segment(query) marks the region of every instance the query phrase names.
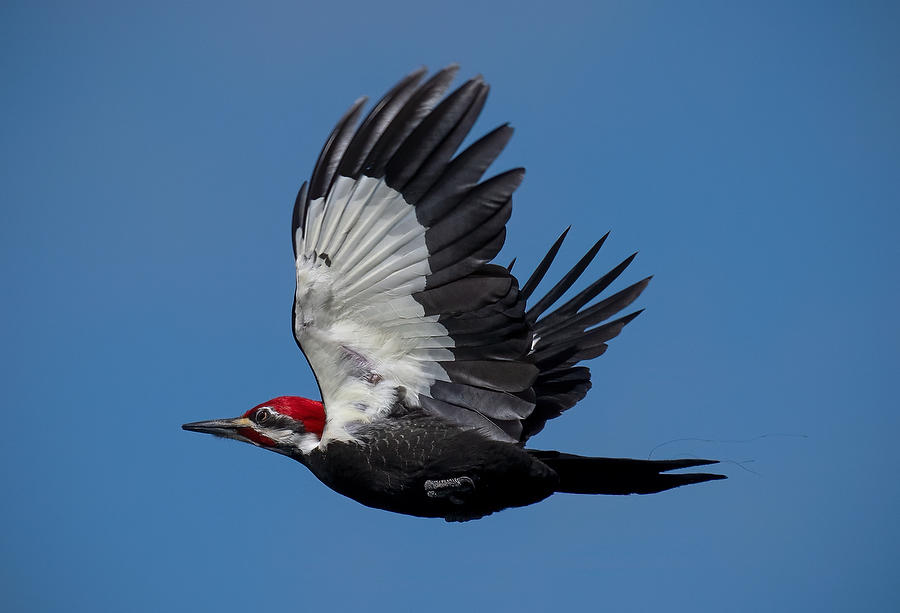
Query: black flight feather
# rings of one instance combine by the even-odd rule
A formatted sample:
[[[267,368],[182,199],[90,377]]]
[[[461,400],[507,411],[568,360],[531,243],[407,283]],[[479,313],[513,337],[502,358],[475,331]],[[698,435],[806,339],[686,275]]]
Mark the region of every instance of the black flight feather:
[[[492,419],[507,420],[517,420],[527,417],[532,411],[534,407],[533,398],[522,398],[511,393],[494,391],[468,385],[456,384],[449,384],[438,380],[432,388],[432,397],[441,400],[470,409],[475,410]]]
[[[466,427],[475,428],[488,438],[510,442],[518,442],[522,429],[521,421],[517,420],[506,421],[489,419],[478,411],[469,409],[464,407],[426,396],[421,396],[420,401],[423,408],[430,413],[444,418],[454,423],[458,423]]]
[[[468,276],[453,282],[419,292],[413,295],[416,301],[424,307],[426,315],[465,312],[471,310],[474,305],[493,304],[508,294],[512,279],[495,276]]]
[[[386,167],[395,153],[407,137],[428,114],[447,88],[458,70],[458,65],[451,65],[438,72],[415,91],[387,127],[376,143],[367,157],[362,169],[364,174],[371,177],[380,178],[384,176]]]
[[[301,225],[305,219],[306,211],[308,203],[308,182],[304,181],[299,190],[295,201],[292,214],[291,233],[293,252],[296,257],[297,254],[297,232]]]
[[[568,226],[556,240],[521,290],[522,296],[527,300],[540,283],[556,256],[565,238],[572,226]]]
[[[428,69],[422,67],[408,75],[394,86],[371,110],[356,132],[347,148],[338,168],[339,175],[356,179],[361,175],[365,161],[372,149],[387,127],[415,91],[417,85]]]
[[[554,323],[565,320],[573,315],[583,306],[607,288],[625,269],[632,262],[637,253],[634,253],[614,268],[577,295],[555,310],[541,319],[541,324],[544,329],[548,328]]]
[[[416,204],[416,216],[424,226],[429,227],[453,209],[470,189],[476,185],[487,169],[504,148],[513,133],[513,129],[506,124],[497,128],[472,144],[452,160],[438,179]]]
[[[542,313],[559,299],[572,285],[580,276],[594,258],[601,247],[609,235],[608,231],[606,234],[599,239],[579,261],[541,300],[526,312],[526,317],[532,322],[538,319]]]
[[[338,166],[350,141],[357,118],[363,105],[367,102],[367,97],[362,97],[357,100],[340,119],[327,140],[317,160],[310,180],[309,195],[311,201],[326,195],[336,177]]]
[[[510,170],[495,176],[472,188],[460,204],[448,215],[431,226],[426,233],[426,243],[430,254],[451,246],[458,240],[488,221],[493,215],[505,207],[511,207],[511,195],[521,182],[524,175],[524,169],[519,168]],[[502,220],[504,227],[506,219],[502,217],[495,220],[495,223]],[[493,234],[500,230],[498,225],[490,232]],[[509,271],[504,270],[507,276]]]
[[[650,282],[651,276],[642,280],[575,314],[564,320],[555,317],[550,324],[545,325],[544,320],[538,321],[537,332],[543,341],[549,343],[560,336],[564,338],[581,332],[609,318],[628,306],[640,295]]]
[[[531,363],[510,361],[480,361],[473,360],[461,362],[439,362],[452,380],[469,385],[500,391],[520,392],[529,388],[539,373],[538,368]]]
[[[426,289],[445,284],[472,273],[494,258],[500,251],[504,243],[506,235],[506,230],[503,226],[500,231],[485,241],[481,238],[481,229],[477,230],[464,240],[460,240],[457,246],[440,251],[429,259],[429,263],[433,268],[432,272],[426,279]],[[508,220],[510,209],[501,209],[495,217],[499,216],[505,212],[505,216]],[[488,230],[493,230],[492,226],[487,223],[483,226]],[[467,255],[459,256],[463,251],[468,251]],[[478,246],[470,247],[473,243]]]
[[[421,172],[423,181],[427,182],[425,175],[430,175],[432,179],[441,172],[467,133],[477,117],[481,104],[473,114],[468,112],[485,87],[479,77],[467,82],[444,99],[411,133],[392,157],[385,170],[388,183],[395,189],[403,194],[407,202],[414,203],[430,184],[417,186],[415,197],[410,194],[409,183]]]

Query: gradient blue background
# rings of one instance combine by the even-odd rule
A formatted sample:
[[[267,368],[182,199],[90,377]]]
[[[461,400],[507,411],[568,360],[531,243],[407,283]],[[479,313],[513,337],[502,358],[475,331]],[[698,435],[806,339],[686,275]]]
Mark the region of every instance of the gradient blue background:
[[[900,12],[896,3],[563,2],[179,3],[140,8],[117,2],[5,2],[0,9],[2,256],[2,471],[0,591],[7,611],[319,610],[406,611],[548,610],[884,611],[900,609],[897,469],[900,223]],[[494,170],[527,165],[501,260],[519,256],[519,271],[531,269],[561,228],[575,224],[563,260],[570,265],[602,233],[613,230],[593,275],[640,248],[627,280],[657,275],[638,305],[648,308],[593,366],[595,387],[586,400],[536,439],[536,446],[599,455],[645,457],[653,451],[653,457],[721,457],[730,480],[650,496],[625,498],[564,496],[460,526],[369,510],[326,489],[298,464],[251,447],[180,431],[181,422],[234,415],[277,394],[316,395],[314,383],[288,329],[293,278],[288,225],[293,198],[335,119],[361,93],[379,97],[399,76],[420,65],[461,64],[463,78],[482,72],[494,87],[476,133],[510,120],[518,132]]]

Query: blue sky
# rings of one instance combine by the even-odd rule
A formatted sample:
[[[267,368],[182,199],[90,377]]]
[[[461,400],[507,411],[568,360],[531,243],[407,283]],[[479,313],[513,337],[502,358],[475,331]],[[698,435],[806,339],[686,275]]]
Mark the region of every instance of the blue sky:
[[[900,11],[895,3],[557,2],[197,3],[4,2],[0,11],[0,68],[3,320],[0,356],[5,414],[0,511],[0,590],[9,611],[131,610],[523,610],[698,611],[894,610],[898,603],[898,396],[900,220]],[[235,415],[277,394],[315,395],[315,384],[290,335],[290,206],[334,121],[358,95],[379,96],[399,77],[422,63],[433,68],[459,61],[463,78],[481,72],[494,87],[476,133],[509,120],[518,131],[494,170],[526,165],[502,257],[528,270],[566,224],[574,224],[563,260],[570,265],[600,234],[613,230],[592,272],[600,274],[637,248],[641,251],[625,281],[656,275],[638,304],[648,310],[593,364],[595,387],[584,402],[544,431],[534,445],[593,455],[722,458],[729,480],[641,498],[565,496],[462,525],[392,515],[340,498],[287,458],[179,430],[184,421]]]

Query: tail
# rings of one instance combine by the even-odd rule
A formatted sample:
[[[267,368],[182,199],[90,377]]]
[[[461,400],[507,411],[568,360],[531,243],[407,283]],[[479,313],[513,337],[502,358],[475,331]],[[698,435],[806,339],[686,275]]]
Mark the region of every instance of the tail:
[[[554,470],[560,476],[556,492],[587,494],[606,494],[615,495],[656,493],[682,486],[727,478],[723,475],[704,473],[662,474],[673,470],[719,463],[715,460],[697,459],[655,460],[641,460],[635,459],[586,457],[554,451],[529,450],[530,454]]]

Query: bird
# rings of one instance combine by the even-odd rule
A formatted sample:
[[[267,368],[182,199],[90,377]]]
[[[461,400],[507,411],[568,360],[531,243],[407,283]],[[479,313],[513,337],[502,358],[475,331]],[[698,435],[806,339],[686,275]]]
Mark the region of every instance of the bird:
[[[292,304],[292,335],[313,370],[322,400],[283,395],[254,406],[238,417],[185,423],[183,429],[245,442],[289,457],[306,466],[324,485],[366,506],[408,515],[458,521],[475,520],[507,508],[531,505],[556,493],[642,495],[724,478],[722,474],[669,472],[718,462],[696,458],[664,460],[594,457],[530,448],[527,444],[546,424],[583,399],[591,387],[591,370],[581,363],[604,354],[608,344],[641,310],[613,319],[646,289],[650,276],[606,297],[598,298],[634,260],[634,253],[565,302],[555,306],[579,279],[605,242],[608,232],[540,299],[531,299],[557,255],[569,230],[560,234],[522,286],[512,272],[515,260],[506,267],[493,262],[504,244],[514,193],[525,173],[518,167],[483,180],[484,174],[513,134],[509,123],[498,126],[457,153],[484,106],[490,87],[476,75],[445,96],[459,68],[454,63],[428,77],[424,66],[398,82],[359,120],[367,98],[357,99],[337,122],[294,202],[291,230],[297,282]]]

